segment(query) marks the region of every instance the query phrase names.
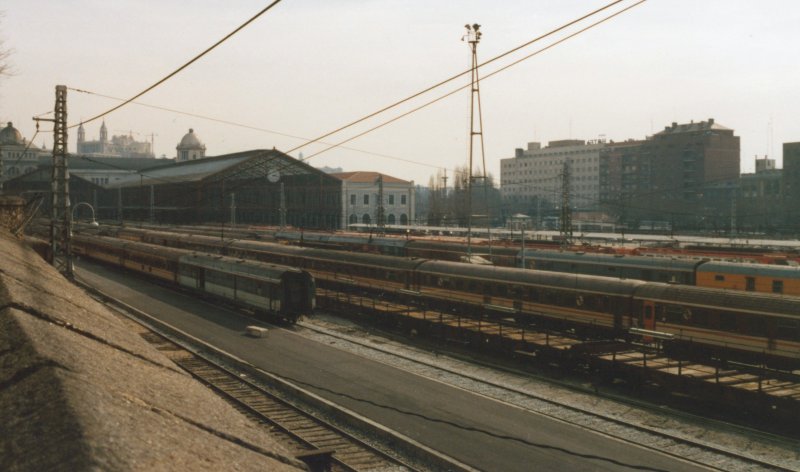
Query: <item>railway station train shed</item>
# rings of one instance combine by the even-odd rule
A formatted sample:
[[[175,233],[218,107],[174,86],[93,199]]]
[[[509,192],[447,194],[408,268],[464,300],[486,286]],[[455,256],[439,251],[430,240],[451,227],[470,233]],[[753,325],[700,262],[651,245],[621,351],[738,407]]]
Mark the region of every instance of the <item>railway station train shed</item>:
[[[303,228],[337,229],[341,218],[341,184],[339,180],[277,150],[254,150],[163,165],[145,169],[107,186],[98,203],[98,219],[147,221],[168,224],[227,223],[280,225],[285,224]]]
[[[2,190],[5,195],[16,195],[24,198],[28,204],[37,207],[40,215],[50,216],[52,207],[52,165],[43,165],[25,174],[13,178],[5,182]],[[79,202],[84,202],[92,205],[96,204],[98,196],[102,194],[103,188],[99,185],[75,173],[70,173],[69,184],[71,203],[73,207]],[[74,208],[73,218],[84,216],[85,208],[80,209]]]

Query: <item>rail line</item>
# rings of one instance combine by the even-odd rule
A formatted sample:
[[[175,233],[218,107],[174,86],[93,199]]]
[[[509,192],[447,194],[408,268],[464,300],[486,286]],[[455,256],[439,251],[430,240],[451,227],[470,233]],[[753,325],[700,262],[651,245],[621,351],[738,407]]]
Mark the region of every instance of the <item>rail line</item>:
[[[433,470],[472,471],[471,468],[431,451],[417,449],[415,444],[403,444],[403,452],[413,451],[413,459],[381,449],[372,438],[386,436],[386,431],[360,431],[363,436],[371,438],[369,443],[335,424],[350,414],[343,410],[331,414],[332,404],[319,406],[320,411],[308,412],[315,409],[307,397],[302,400],[302,407],[289,400],[291,393],[281,392],[284,387],[273,385],[274,380],[262,372],[234,358],[228,358],[220,351],[208,352],[211,347],[79,280],[80,285],[134,321],[140,335],[179,366],[222,396],[238,410],[256,423],[267,429],[276,441],[286,446],[290,453],[307,464],[312,471],[352,472],[367,471],[422,471]],[[404,439],[392,436],[392,443],[396,446]]]
[[[536,394],[466,373],[464,369],[450,368],[435,361],[421,360],[418,356],[407,355],[371,342],[364,341],[362,336],[350,336],[306,322],[300,322],[301,327],[327,337],[333,337],[340,341],[336,344],[342,349],[342,341],[371,352],[369,358],[377,358],[396,367],[429,377],[508,402],[545,416],[646,448],[693,463],[716,470],[726,471],[759,468],[758,470],[793,471],[798,469],[741,453],[732,448],[727,448],[659,430],[658,428],[622,420],[595,410],[569,404],[554,398]],[[678,412],[674,413],[696,423],[707,423],[723,429],[731,429],[754,436],[765,433]],[[630,406],[655,412],[656,408],[639,402],[621,400]],[[556,382],[548,378],[538,377],[546,383],[558,383],[560,387],[576,390],[576,386]],[[484,367],[518,375],[516,371],[494,365]],[[469,363],[475,364],[475,360],[470,358]],[[773,441],[780,440],[775,437],[769,437]]]
[[[383,325],[454,345],[461,345],[477,352],[492,352],[505,358],[528,359],[532,362],[556,362],[563,366],[580,367],[587,371],[595,369],[607,378],[628,377],[642,388],[651,383],[713,402],[719,406],[740,409],[746,406],[759,414],[776,419],[783,423],[797,419],[800,396],[800,377],[795,373],[786,373],[711,359],[673,355],[653,347],[599,338],[589,339],[571,334],[568,330],[554,330],[546,326],[524,326],[499,316],[488,316],[487,312],[497,310],[489,307],[474,313],[451,313],[413,301],[416,296],[408,296],[409,302],[383,298],[380,291],[351,293],[344,288],[327,287],[319,283],[317,294],[318,306],[365,323]]]
[[[524,408],[535,413],[567,423],[715,470],[764,470],[791,471],[797,468],[743,454],[731,448],[726,448],[662,431],[656,427],[635,424],[600,412],[567,404],[556,399],[534,394],[467,374],[462,370],[450,369],[391,351],[353,337],[320,328],[308,323],[301,323],[302,327],[345,342],[354,344],[384,356],[381,360],[409,371],[450,383],[454,377],[456,385]],[[268,428],[277,439],[287,445],[295,456],[302,457],[310,452],[312,461],[333,451],[333,470],[424,470],[397,462],[381,453],[362,452],[358,445],[350,445],[345,440],[329,432],[325,426],[316,424],[316,419],[301,412],[270,394],[266,398],[263,387],[242,377],[240,372],[217,366],[218,362],[196,354],[142,325],[142,336],[161,350],[180,366],[225,395],[242,412]],[[116,301],[127,311],[136,310]],[[294,434],[296,430],[303,431],[304,435]],[[472,387],[465,387],[464,382],[471,383]],[[439,372],[432,375],[431,370]]]

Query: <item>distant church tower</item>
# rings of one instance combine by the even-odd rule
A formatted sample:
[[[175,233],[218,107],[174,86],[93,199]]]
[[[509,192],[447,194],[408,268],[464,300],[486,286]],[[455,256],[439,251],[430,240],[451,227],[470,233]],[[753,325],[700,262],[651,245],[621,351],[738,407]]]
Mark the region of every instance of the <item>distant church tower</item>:
[[[105,121],[103,121],[100,130],[100,134],[99,138],[101,143],[107,143],[108,141],[108,134],[106,126]]]
[[[192,160],[203,159],[205,156],[206,147],[196,136],[193,129],[189,129],[189,131],[182,139],[176,148],[177,152],[177,162],[182,162]]]
[[[80,123],[77,134],[77,139],[78,149],[80,149],[80,147],[85,141],[85,130],[82,123]]]

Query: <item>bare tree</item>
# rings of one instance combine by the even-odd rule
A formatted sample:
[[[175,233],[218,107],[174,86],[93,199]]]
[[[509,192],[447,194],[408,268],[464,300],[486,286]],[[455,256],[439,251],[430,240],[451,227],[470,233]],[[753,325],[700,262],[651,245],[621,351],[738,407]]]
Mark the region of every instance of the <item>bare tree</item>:
[[[5,47],[5,40],[0,36],[0,77],[8,76],[12,74],[12,70],[10,64],[9,59],[12,53],[13,52]],[[3,17],[5,12],[0,12],[0,21]]]

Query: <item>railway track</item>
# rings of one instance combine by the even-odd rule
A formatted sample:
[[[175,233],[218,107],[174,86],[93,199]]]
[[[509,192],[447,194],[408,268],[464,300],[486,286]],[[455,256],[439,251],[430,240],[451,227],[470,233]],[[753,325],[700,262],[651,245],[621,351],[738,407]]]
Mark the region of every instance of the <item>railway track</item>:
[[[795,460],[789,468],[778,462],[773,462],[749,455],[738,453],[730,448],[720,447],[704,442],[666,433],[651,425],[641,426],[582,408],[576,408],[553,401],[551,397],[531,395],[521,391],[483,381],[477,376],[469,377],[457,370],[451,370],[443,375],[441,369],[436,374],[427,374],[440,380],[445,376],[461,377],[460,383],[466,381],[482,383],[481,387],[468,388],[486,395],[486,389],[498,389],[489,396],[508,401],[509,396],[520,396],[513,402],[522,407],[553,418],[607,435],[717,470],[798,470],[799,463]],[[395,470],[404,465],[380,465],[367,463],[366,468],[350,468],[345,464],[334,470]],[[241,376],[234,373],[231,389],[237,390],[242,382]],[[408,310],[393,305],[390,310],[408,315]],[[311,445],[317,448],[330,449],[328,443],[323,442]],[[280,431],[280,423],[265,421],[270,427]],[[248,414],[260,414],[244,403],[241,408],[248,409]],[[207,379],[217,374],[197,375],[209,384]],[[359,300],[358,304],[369,306],[373,304]],[[169,352],[175,348],[166,347],[164,352]],[[295,421],[300,425],[302,420]],[[350,297],[349,302],[355,301]]]
[[[475,360],[463,361],[453,358],[444,359],[438,354],[428,356],[414,349],[392,347],[392,343],[376,343],[363,333],[343,333],[306,322],[300,322],[302,327],[315,333],[323,339],[336,338],[338,348],[347,349],[411,372],[425,376],[516,405],[543,415],[672,456],[715,470],[726,471],[743,470],[796,471],[800,465],[796,452],[797,442],[745,428],[669,410],[669,418],[664,423],[677,419],[690,423],[693,431],[705,429],[698,439],[686,434],[675,433],[662,428],[656,416],[664,417],[665,409],[639,402],[614,398],[626,415],[638,419],[639,423],[619,417],[613,412],[574,403],[570,394],[567,402],[562,400],[563,394],[554,395],[552,391],[536,393],[529,389],[532,374],[518,372],[493,365],[476,365]],[[713,430],[729,431],[751,443],[761,441],[768,447],[781,448],[786,451],[785,456],[771,458],[759,457],[754,453],[743,453],[736,444],[717,444],[707,438],[716,436]],[[558,383],[558,387],[582,395],[590,392],[565,383]],[[493,381],[486,378],[496,378],[498,370],[512,380]],[[653,417],[641,420],[638,410],[652,413]],[[552,379],[538,377],[544,383],[555,383]]]
[[[207,354],[208,346],[197,346],[145,314],[79,281],[82,286],[133,320],[138,334],[164,354],[177,365],[214,390],[255,423],[267,429],[276,441],[286,446],[290,453],[307,464],[312,471],[353,472],[453,470],[457,471],[471,471],[472,469],[442,456],[415,449],[413,444],[398,447],[405,455],[380,447],[380,440],[373,440],[372,435],[380,437],[385,432],[356,431],[334,424],[349,413],[330,413],[331,404],[320,407],[324,412],[309,412],[306,408],[298,406],[267,378],[259,379],[256,369],[241,369],[236,360],[222,359],[219,353]],[[392,439],[395,446],[403,440]],[[407,457],[410,450],[416,457]]]
[[[216,391],[252,420],[268,429],[273,437],[288,448],[293,455],[303,459],[316,467],[330,459],[332,471],[352,472],[356,471],[411,470],[411,468],[336,427],[302,411],[230,369],[189,351],[160,335],[149,330],[141,335],[179,366]]]

